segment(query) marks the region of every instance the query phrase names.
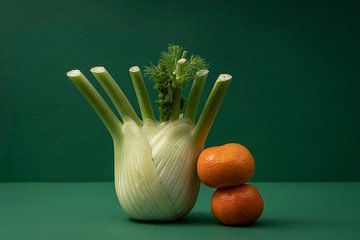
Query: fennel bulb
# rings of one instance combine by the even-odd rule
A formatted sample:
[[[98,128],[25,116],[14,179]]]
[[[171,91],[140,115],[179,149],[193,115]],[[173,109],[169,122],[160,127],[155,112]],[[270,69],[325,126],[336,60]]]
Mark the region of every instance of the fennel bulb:
[[[201,151],[232,77],[227,74],[221,74],[216,81],[199,119],[195,123],[195,117],[203,87],[208,74],[208,70],[199,68],[205,66],[204,62],[201,58],[192,56],[188,62],[185,58],[186,50],[179,55],[181,49],[177,46],[169,46],[169,53],[163,53],[158,66],[153,66],[147,69],[150,76],[154,78],[156,88],[159,92],[160,121],[156,121],[141,73],[140,68],[136,66],[130,68],[129,72],[135,89],[143,121],[139,118],[125,95],[104,67],[95,67],[90,70],[108,95],[122,118],[122,123],[93,86],[79,70],[68,71],[67,75],[87,99],[107,127],[113,139],[115,160],[115,187],[118,199],[124,211],[132,218],[142,220],[175,220],[188,214],[194,206],[198,195],[200,183],[196,171],[196,161]],[[193,84],[183,116],[179,116],[182,102],[181,92],[182,85],[186,78],[194,78]]]

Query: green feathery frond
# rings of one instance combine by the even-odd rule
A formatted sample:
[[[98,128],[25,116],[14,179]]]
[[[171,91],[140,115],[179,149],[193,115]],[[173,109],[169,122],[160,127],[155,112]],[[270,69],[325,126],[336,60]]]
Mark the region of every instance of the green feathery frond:
[[[193,79],[197,71],[201,69],[206,69],[208,68],[208,64],[206,63],[204,59],[197,55],[191,55],[190,60],[186,62],[185,67],[185,81]]]
[[[177,45],[169,45],[167,51],[168,52],[162,52],[159,61],[157,65],[153,64],[149,66],[145,67],[145,72],[154,82],[154,88],[158,91],[159,95],[156,103],[160,110],[160,121],[168,121],[171,115],[173,108],[174,99],[174,95],[175,89],[179,87],[181,88],[183,83],[177,81],[176,76],[176,66],[178,61],[181,57],[185,57],[187,52],[181,47]],[[201,69],[207,68],[207,64],[204,59],[197,55],[192,55],[185,65],[184,77],[184,81],[190,80],[194,77],[196,72]],[[185,101],[182,97],[181,101],[183,106]]]

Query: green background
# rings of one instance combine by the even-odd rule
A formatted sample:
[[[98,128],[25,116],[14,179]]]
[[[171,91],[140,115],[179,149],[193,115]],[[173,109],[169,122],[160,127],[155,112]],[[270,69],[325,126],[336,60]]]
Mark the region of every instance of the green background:
[[[81,0],[43,1],[20,1],[0,0],[0,181],[110,181],[113,177],[113,152],[111,139],[100,121],[81,95],[65,77],[65,72],[74,68],[79,68],[90,77],[88,70],[95,65],[105,65],[135,105],[134,93],[128,74],[128,68],[133,65],[143,66],[156,59],[168,43],[177,43],[206,58],[211,65],[209,80],[204,93],[209,93],[213,81],[219,73],[231,73],[234,79],[208,139],[207,146],[231,142],[239,142],[249,147],[258,163],[254,181],[359,181],[360,153],[359,103],[360,5],[357,1],[209,1],[90,1]],[[154,99],[157,95],[152,91],[151,95]],[[148,80],[148,89],[153,88]]]

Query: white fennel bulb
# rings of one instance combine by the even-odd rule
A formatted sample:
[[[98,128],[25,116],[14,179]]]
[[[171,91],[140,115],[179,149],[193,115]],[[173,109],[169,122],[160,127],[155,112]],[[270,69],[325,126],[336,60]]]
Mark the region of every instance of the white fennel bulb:
[[[135,122],[129,121],[124,123],[122,129],[124,137],[118,142],[115,142],[115,183],[117,195],[121,205],[128,215],[136,219],[149,220],[174,220],[188,213],[194,205],[198,194],[199,182],[196,172],[196,159],[201,149],[193,140],[191,133],[192,125],[189,120],[185,118],[166,123],[162,126],[156,126],[156,134],[146,134],[147,123],[143,127],[139,127]]]
[[[203,148],[206,139],[232,77],[227,74],[220,74],[199,118],[195,123],[195,116],[208,71],[204,69],[199,70],[192,76],[194,80],[183,115],[180,116],[181,94],[182,85],[186,77],[190,76],[191,64],[203,67],[203,63],[191,63],[193,56],[188,63],[185,58],[186,52],[182,52],[180,60],[178,54],[173,56],[177,60],[173,70],[173,80],[176,84],[174,89],[170,89],[172,99],[170,103],[162,100],[167,96],[162,95],[163,99],[158,99],[158,105],[160,109],[160,121],[156,121],[139,67],[135,66],[129,69],[130,75],[135,89],[143,121],[139,119],[125,95],[104,67],[95,67],[90,70],[108,95],[122,118],[121,122],[93,86],[79,70],[71,70],[66,74],[82,93],[93,107],[108,129],[113,139],[115,160],[114,173],[116,194],[123,209],[131,218],[142,220],[175,220],[188,214],[195,204],[199,190],[199,181],[196,170],[196,162],[199,154]],[[154,70],[156,66],[149,70]]]

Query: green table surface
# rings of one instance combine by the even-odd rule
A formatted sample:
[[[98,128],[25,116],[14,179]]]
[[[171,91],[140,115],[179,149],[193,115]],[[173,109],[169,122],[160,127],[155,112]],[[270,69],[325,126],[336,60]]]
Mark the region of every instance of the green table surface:
[[[262,217],[256,224],[249,227],[230,227],[219,224],[213,217],[210,211],[210,200],[213,190],[202,186],[198,201],[192,212],[183,220],[170,223],[140,222],[129,219],[122,210],[115,196],[113,183],[1,183],[0,188],[0,239],[12,240],[49,239],[163,239],[268,239],[360,239],[360,183],[254,183],[262,193],[265,203],[265,210]]]

